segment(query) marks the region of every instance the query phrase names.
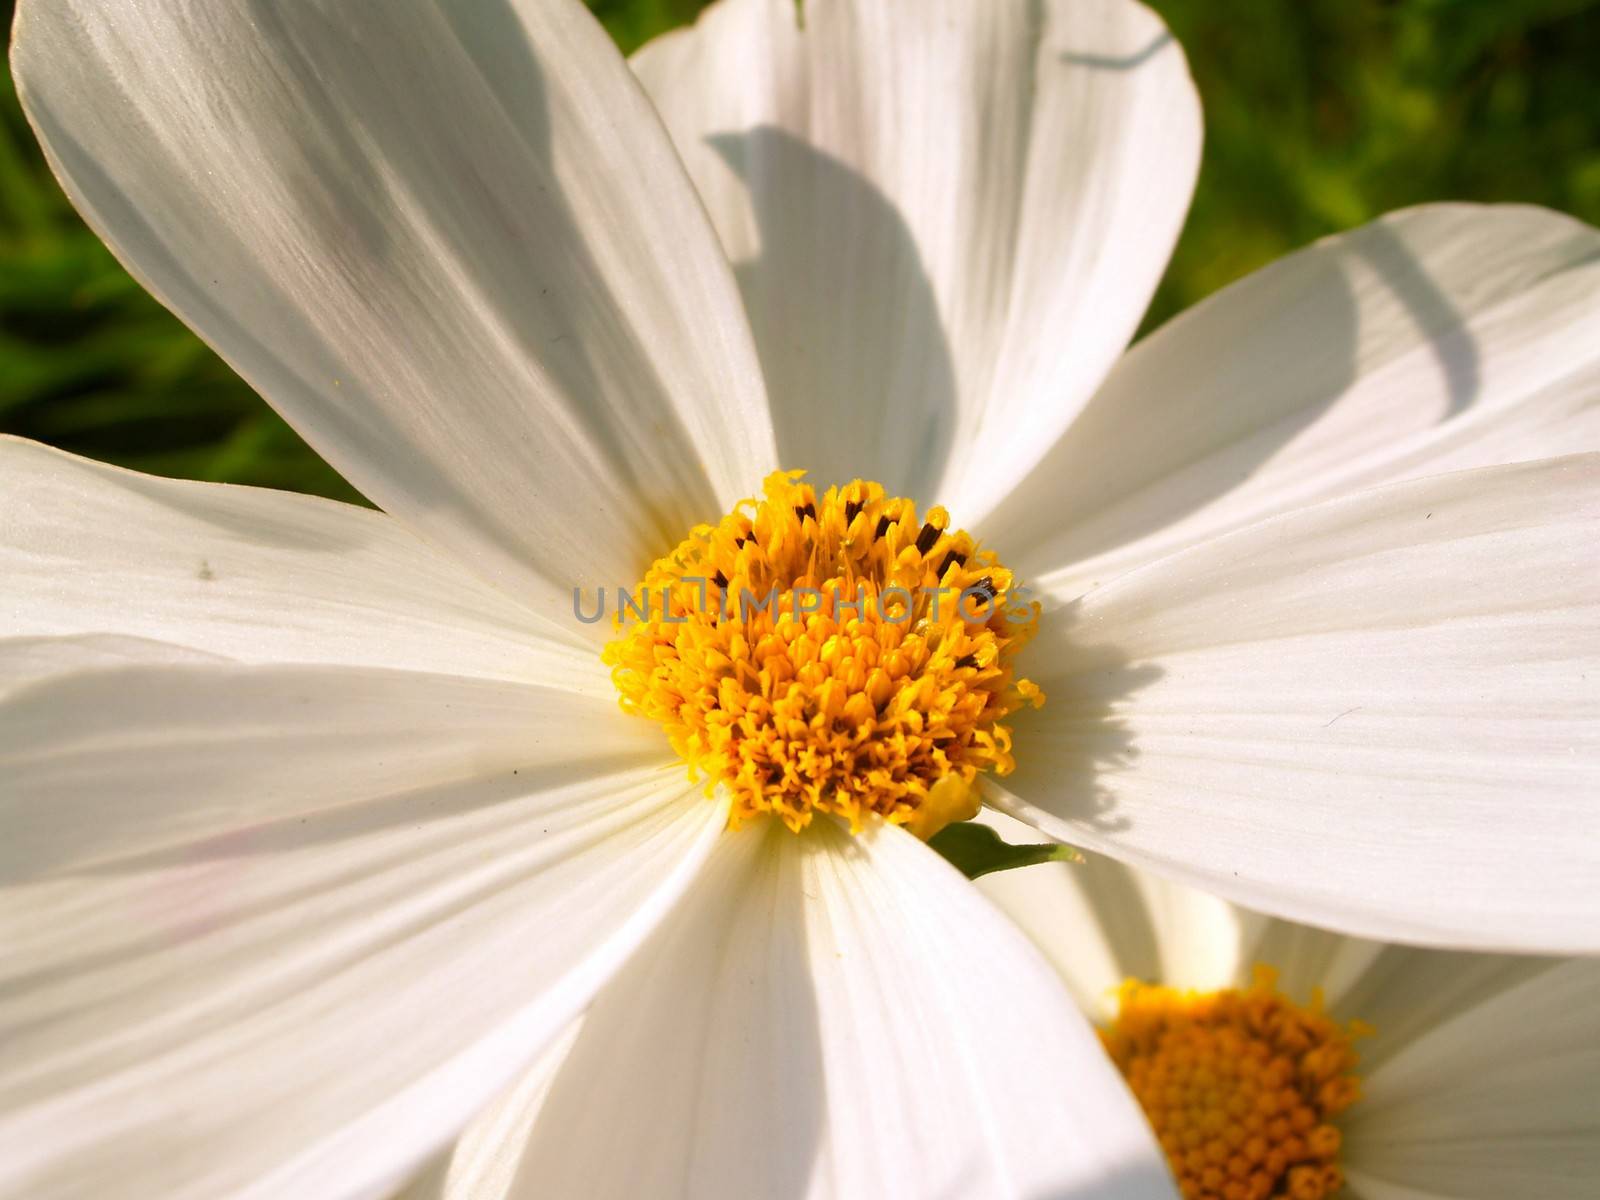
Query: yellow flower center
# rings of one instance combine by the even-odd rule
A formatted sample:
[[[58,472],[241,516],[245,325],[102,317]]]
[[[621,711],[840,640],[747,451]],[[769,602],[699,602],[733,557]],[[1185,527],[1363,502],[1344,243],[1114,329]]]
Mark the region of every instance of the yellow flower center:
[[[761,813],[774,813],[797,832],[819,811],[846,818],[855,830],[872,813],[929,838],[948,822],[976,814],[976,773],[1012,770],[1011,737],[1002,720],[1024,703],[1042,703],[1040,689],[1014,674],[1014,655],[1037,628],[1039,605],[1024,602],[1011,573],[936,507],[921,520],[912,501],[887,496],[881,486],[859,480],[819,495],[794,471],[769,476],[762,499],[743,501],[716,525],[696,526],[679,546],[652,566],[637,591],[618,597],[617,636],[603,651],[625,710],[658,720],[691,769],[732,792],[732,825]]]
[[[1121,987],[1119,1013],[1100,1036],[1150,1121],[1186,1200],[1322,1200],[1339,1190],[1344,1180],[1337,1160],[1342,1136],[1331,1121],[1360,1096],[1352,1040],[1371,1031],[1358,1022],[1343,1027],[1322,1013],[1320,995],[1301,1008],[1277,991],[1275,972],[1259,966],[1249,989],[1194,993],[1129,981]]]

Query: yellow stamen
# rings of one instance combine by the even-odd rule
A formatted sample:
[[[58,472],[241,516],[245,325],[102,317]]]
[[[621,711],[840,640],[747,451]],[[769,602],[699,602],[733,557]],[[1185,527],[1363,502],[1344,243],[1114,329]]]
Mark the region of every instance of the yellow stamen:
[[[769,476],[763,500],[745,500],[715,526],[700,526],[648,571],[639,590],[617,608],[618,635],[603,652],[626,710],[658,720],[692,771],[731,790],[733,826],[759,813],[774,813],[797,832],[818,812],[840,815],[856,829],[873,813],[929,838],[948,822],[975,814],[977,772],[1012,770],[1010,730],[1000,722],[1022,705],[1043,703],[1038,687],[1014,675],[1013,657],[1036,630],[1040,606],[1018,601],[1013,575],[935,507],[920,521],[914,504],[860,479],[819,496],[797,471]]]
[[[1372,1031],[1358,1022],[1342,1027],[1323,1013],[1320,994],[1302,1008],[1278,993],[1274,971],[1259,966],[1249,989],[1194,993],[1128,981],[1121,989],[1118,1015],[1100,1036],[1150,1121],[1186,1200],[1323,1200],[1343,1187],[1338,1160],[1341,1137],[1332,1120],[1360,1096],[1352,1041]]]

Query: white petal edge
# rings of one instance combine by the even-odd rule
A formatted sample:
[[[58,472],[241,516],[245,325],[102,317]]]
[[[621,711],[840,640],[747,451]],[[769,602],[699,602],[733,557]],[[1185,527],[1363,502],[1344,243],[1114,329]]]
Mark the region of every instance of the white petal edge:
[[[1017,721],[1017,772],[989,795],[995,806],[1059,837],[1273,914],[1364,936],[1468,948],[1570,953],[1600,948],[1600,813],[1592,803],[1600,761],[1600,573],[1594,556],[1600,524],[1600,455],[1464,472],[1395,485],[1283,516],[1159,561],[1049,613],[1025,666],[1053,699]]]
[[[1136,345],[1116,367],[1077,422],[982,529],[1025,576],[1058,594],[1073,595],[1158,557],[1273,515],[1376,485],[1434,474],[1600,449],[1600,231],[1562,214],[1528,206],[1441,204],[1404,210],[1291,255],[1200,303]]]
[[[575,0],[404,0],[355,6],[324,0],[286,6],[231,0],[21,0],[11,55],[19,94],[55,171],[82,214],[144,285],[194,327],[367,497],[488,579],[570,626],[571,588],[627,585],[688,530],[749,493],[774,454],[758,364],[732,277],[700,204],[653,110],[605,32]]]
[[[580,1021],[564,1032],[510,1090],[475,1118],[455,1144],[391,1200],[507,1200],[533,1127],[556,1073],[569,1052],[580,1026]]]
[[[81,671],[138,665],[173,664],[226,663],[226,658],[188,647],[149,639],[116,635],[89,634],[72,636],[0,637],[0,697],[28,685]]]
[[[1201,109],[1181,51],[1154,13],[1130,0],[805,0],[720,0],[697,23],[646,45],[632,60],[672,133],[738,274],[766,375],[782,459],[830,484],[862,476],[977,520],[1039,457],[1093,392],[1132,334],[1162,272],[1186,211],[1200,158]]]
[[[0,717],[0,773],[7,779],[0,1020],[0,1191],[39,1197],[375,1195],[395,1187],[452,1138],[567,1026],[681,893],[722,832],[726,814],[675,768],[642,764],[639,743],[621,732],[628,719],[568,693],[354,668],[146,667],[77,675],[14,692]]]
[[[1128,979],[1202,992],[1249,985],[1257,964],[1272,967],[1282,992],[1303,1003],[1319,992],[1335,1010],[1381,1023],[1380,1056],[1391,1043],[1390,1031],[1404,1035],[1465,999],[1460,992],[1433,979],[1406,987],[1404,974],[1426,955],[1450,965],[1477,963],[1500,965],[1549,961],[1527,957],[1419,951],[1348,936],[1259,914],[1204,891],[1100,855],[1086,855],[1082,863],[1053,863],[989,874],[976,881],[978,888],[1019,925],[1058,970],[1085,1011],[1101,1024],[1116,1016],[1118,986]],[[1037,832],[1023,822],[988,809],[977,819],[995,827],[1009,842],[1024,843]],[[1363,1063],[1372,1062],[1374,1042],[1362,1042]],[[1389,956],[1404,960],[1397,980]]]
[[[374,666],[537,682],[598,695],[612,692],[591,642],[575,638],[482,582],[455,561],[434,552],[390,517],[347,504],[271,490],[165,479],[115,468],[20,439],[0,438],[0,576],[6,580],[0,634],[9,638],[113,637],[165,642],[240,661]]]
[[[829,823],[798,837],[779,826],[756,824],[728,837],[679,908],[597,1001],[537,1120],[513,1195],[717,1197],[1082,1197],[1174,1196],[1172,1184],[1142,1116],[1048,963],[953,869],[903,831],[886,827],[854,838]]]
[[[1083,1011],[1098,1023],[1115,1016],[1117,987],[1130,978],[1204,990],[1231,986],[1239,976],[1246,926],[1243,911],[1219,898],[1096,854],[1079,863],[1049,863],[992,873],[974,881],[981,892],[1022,929],[1058,971]],[[1023,823],[991,809],[978,817],[1015,845],[1037,840],[1037,832]]]

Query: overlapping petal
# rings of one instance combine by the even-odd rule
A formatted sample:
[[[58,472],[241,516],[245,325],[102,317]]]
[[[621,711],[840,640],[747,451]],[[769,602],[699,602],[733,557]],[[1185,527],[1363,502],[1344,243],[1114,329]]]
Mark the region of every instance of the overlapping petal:
[[[152,639],[111,634],[83,634],[79,635],[0,637],[0,694],[43,680],[84,670],[165,663],[186,664],[229,661],[223,657],[186,646]]]
[[[0,969],[0,1190],[33,1196],[367,1195],[396,1185],[501,1091],[568,1024],[675,900],[722,832],[726,811],[659,759],[659,747],[608,702],[499,682],[361,669],[200,664],[76,672],[11,691],[0,710],[1,909],[7,953]]]
[[[613,44],[580,5],[562,0],[393,0],[381,3],[139,0],[23,0],[12,57],[20,94],[54,167],[79,209],[141,281],[192,325],[363,493],[428,539],[552,618],[570,621],[571,587],[628,583],[689,525],[725,509],[775,462],[758,365],[729,268],[667,136]]]
[[[157,642],[245,662],[375,666],[534,682],[610,696],[610,686],[591,647],[466,572],[381,513],[284,492],[162,479],[113,468],[18,439],[0,439],[0,575],[5,581],[0,637],[36,640],[32,647],[0,640],[0,666],[43,653],[36,639],[55,639],[57,657],[75,645],[77,662],[90,662],[90,651],[134,661],[152,654]]]
[[[1077,594],[1145,562],[1266,517],[1367,487],[1456,470],[1600,450],[1600,232],[1567,216],[1533,207],[1448,204],[1405,210],[1287,257],[1205,301],[1137,344],[1117,366],[1080,418],[982,530],[1026,576],[1063,595]]]
[[[977,879],[977,886],[1027,933],[1065,980],[1080,1008],[1093,1020],[1104,1021],[1114,1014],[1118,988],[1126,979],[1177,980],[1192,988],[1228,987],[1240,973],[1244,923],[1250,915],[1219,898],[1102,856],[1090,855],[1083,862],[995,872]],[[988,809],[978,817],[1012,844],[1037,840],[1037,834],[1024,823]]]
[[[828,482],[874,477],[895,492],[946,502],[968,522],[977,520],[1033,464],[1092,393],[1135,329],[1165,264],[1188,204],[1200,154],[1199,106],[1180,50],[1153,13],[1129,0],[805,0],[721,0],[695,26],[654,41],[633,59],[685,160],[737,271],[767,379],[782,458]]]
[[[509,1196],[523,1155],[528,1147],[532,1128],[555,1076],[575,1040],[579,1025],[575,1024],[540,1055],[539,1059],[508,1091],[475,1118],[455,1144],[414,1178],[393,1200],[503,1200]]]
[[[1292,513],[1164,558],[1047,614],[1028,668],[1051,698],[1042,711],[1018,720],[1016,773],[994,794],[999,806],[1060,836],[1271,913],[1390,940],[1570,953],[1600,946],[1600,811],[1593,802],[1600,751],[1600,577],[1593,552],[1600,529],[1600,456],[1578,456],[1411,481]]]
[[[908,835],[890,826],[855,837],[821,823],[804,835],[754,827],[726,839],[690,894],[591,1010],[534,1126],[514,1195],[741,1197],[1171,1197],[1170,1181],[1143,1119],[1047,963],[956,872]]]

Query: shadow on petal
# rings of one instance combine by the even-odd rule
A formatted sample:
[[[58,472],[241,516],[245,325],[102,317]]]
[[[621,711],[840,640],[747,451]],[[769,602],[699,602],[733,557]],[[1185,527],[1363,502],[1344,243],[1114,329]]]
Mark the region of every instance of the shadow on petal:
[[[774,126],[712,136],[708,142],[746,185],[762,248],[759,258],[734,263],[768,385],[781,461],[788,467],[804,467],[820,485],[874,478],[892,493],[927,502],[936,492],[951,454],[957,416],[955,371],[936,297],[910,229],[892,200],[865,176],[835,157]]]

